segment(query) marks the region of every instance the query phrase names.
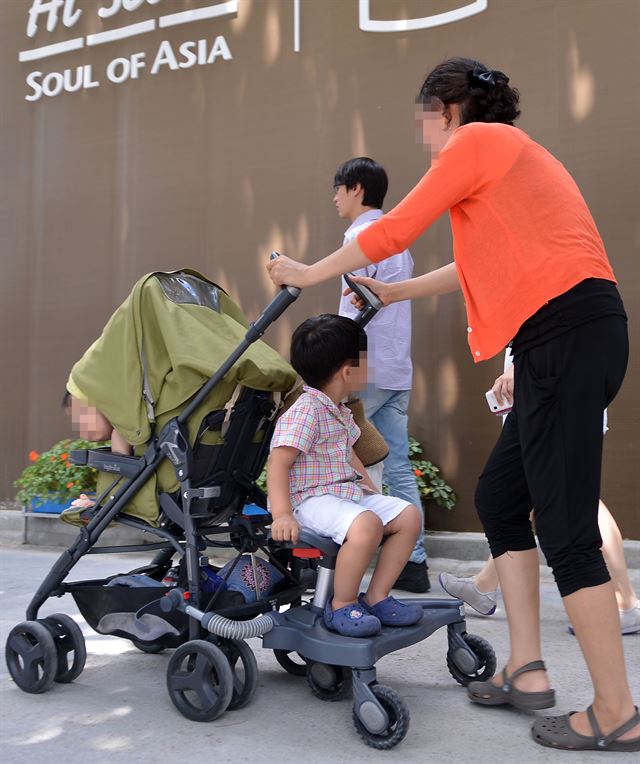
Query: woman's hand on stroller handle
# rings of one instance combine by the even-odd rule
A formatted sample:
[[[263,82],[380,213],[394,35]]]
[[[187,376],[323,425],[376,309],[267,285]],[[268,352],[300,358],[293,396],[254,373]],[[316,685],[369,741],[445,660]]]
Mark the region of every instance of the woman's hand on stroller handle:
[[[343,275],[348,288],[343,294],[355,293],[352,301],[361,311],[365,306],[370,307],[377,311],[384,307],[384,304],[375,291],[364,283],[361,278],[352,273],[348,273]]]
[[[392,285],[369,277],[358,276],[351,274],[345,274],[344,278],[349,287],[343,291],[343,295],[346,296],[353,294],[352,304],[359,310],[369,306],[374,308],[376,311],[393,302]]]
[[[271,536],[274,541],[297,543],[299,539],[300,527],[298,523],[295,519],[292,514],[288,513],[275,518],[272,522],[271,527]]]
[[[274,251],[270,256],[270,260],[266,265],[269,276],[275,285],[283,287],[296,288],[300,289],[306,286],[305,280],[305,276],[309,266],[303,263],[298,262],[286,256]]]

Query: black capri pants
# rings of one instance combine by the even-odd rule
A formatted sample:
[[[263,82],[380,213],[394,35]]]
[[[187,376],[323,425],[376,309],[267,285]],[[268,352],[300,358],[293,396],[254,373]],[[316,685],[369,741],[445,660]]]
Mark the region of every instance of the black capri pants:
[[[601,473],[603,412],[616,395],[623,381],[628,359],[627,321],[619,315],[609,315],[577,326],[516,356],[514,364],[515,384],[513,408],[507,417],[500,437],[478,482],[475,501],[494,558],[510,551],[521,551],[536,548],[529,516],[532,508],[541,548],[553,573],[561,595],[567,596],[582,588],[605,584],[610,578],[600,549],[602,542],[597,523]]]

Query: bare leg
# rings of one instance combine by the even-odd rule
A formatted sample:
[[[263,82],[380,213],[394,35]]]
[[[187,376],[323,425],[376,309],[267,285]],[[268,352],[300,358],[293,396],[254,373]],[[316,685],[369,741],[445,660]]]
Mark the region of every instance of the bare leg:
[[[593,709],[602,731],[606,734],[630,719],[634,713],[634,707],[628,685],[620,629],[620,624],[612,581],[598,586],[583,588],[562,599],[577,637],[590,673],[594,689]],[[571,727],[582,735],[594,735],[584,711],[571,716]],[[640,723],[627,733],[621,736],[620,740],[637,738],[640,734]]]
[[[624,554],[622,536],[614,519],[605,504],[600,499],[598,514],[598,523],[603,542],[602,551],[615,588],[615,592],[618,608],[622,610],[628,610],[635,607],[638,601],[638,597],[630,580]]]
[[[485,563],[483,567],[473,578],[473,582],[479,592],[486,594],[497,590],[499,583],[498,576],[493,558],[490,556]]]
[[[409,558],[422,528],[422,516],[415,506],[409,505],[392,521],[384,527],[384,535],[387,537],[383,545],[368,589],[365,598],[369,605],[373,605],[386,598]]]
[[[337,556],[334,583],[334,593],[332,607],[335,610],[356,602],[363,576],[383,536],[383,526],[377,515],[370,511],[365,511],[358,515],[349,528],[346,538]]]
[[[540,620],[539,611],[539,562],[537,548],[524,551],[506,552],[493,560],[498,574],[509,627],[510,641],[510,656],[506,666],[508,674],[532,661],[541,659]],[[519,689],[525,691],[543,691],[549,689],[549,682],[545,671],[532,671],[517,677],[514,684]],[[502,685],[502,676],[497,676],[492,680],[497,687]]]

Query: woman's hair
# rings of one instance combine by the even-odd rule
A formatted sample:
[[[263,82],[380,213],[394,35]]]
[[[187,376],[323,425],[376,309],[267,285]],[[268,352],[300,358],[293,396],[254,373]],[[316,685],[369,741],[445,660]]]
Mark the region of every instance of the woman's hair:
[[[447,60],[435,67],[427,76],[418,95],[417,102],[425,104],[435,97],[446,106],[452,103],[461,104],[461,124],[467,124],[471,122],[482,122],[512,124],[520,116],[518,90],[509,86],[509,78],[501,71],[488,69],[485,65],[476,60],[458,57]]]

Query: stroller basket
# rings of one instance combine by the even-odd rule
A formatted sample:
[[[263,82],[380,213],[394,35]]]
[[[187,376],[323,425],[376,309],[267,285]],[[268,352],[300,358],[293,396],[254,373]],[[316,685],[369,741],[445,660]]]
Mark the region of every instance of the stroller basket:
[[[156,586],[143,587],[113,586],[107,585],[111,579],[74,582],[65,587],[72,595],[81,613],[92,629],[101,634],[108,634],[140,642],[167,648],[177,647],[186,639],[189,625],[187,616],[179,611],[168,613],[160,612],[159,602],[166,592],[167,588]],[[230,607],[242,601],[242,596],[236,592],[222,592],[220,605]],[[146,608],[153,603],[158,603],[158,607]],[[148,612],[138,613],[143,608]]]

